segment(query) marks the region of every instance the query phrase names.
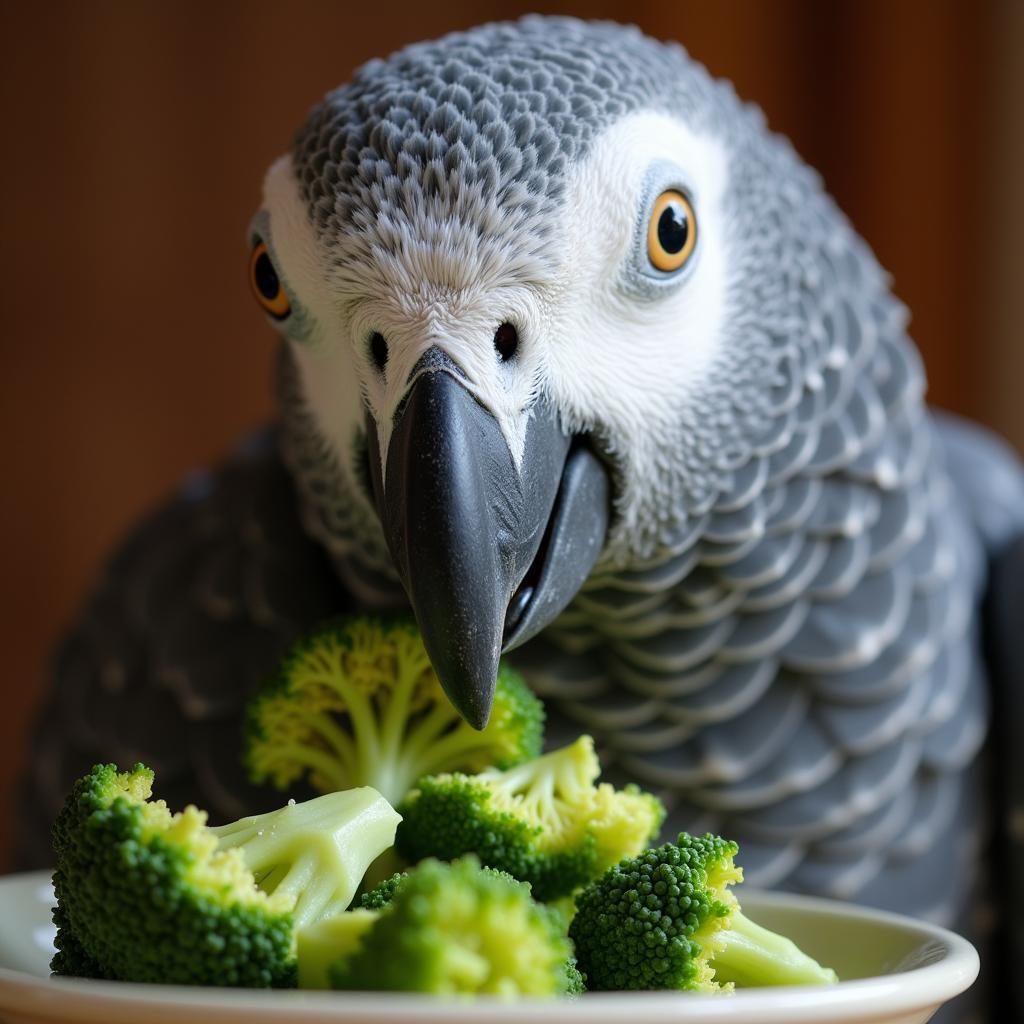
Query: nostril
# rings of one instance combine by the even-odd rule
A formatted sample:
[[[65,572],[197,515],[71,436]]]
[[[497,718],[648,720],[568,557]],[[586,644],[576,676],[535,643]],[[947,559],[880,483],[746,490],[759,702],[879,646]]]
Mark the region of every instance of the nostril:
[[[370,339],[370,353],[374,363],[379,371],[383,372],[387,363],[388,357],[388,345],[383,335],[379,332],[374,332]]]
[[[513,358],[518,348],[519,340],[517,329],[510,323],[504,322],[497,329],[494,336],[494,346],[502,361],[507,362]]]

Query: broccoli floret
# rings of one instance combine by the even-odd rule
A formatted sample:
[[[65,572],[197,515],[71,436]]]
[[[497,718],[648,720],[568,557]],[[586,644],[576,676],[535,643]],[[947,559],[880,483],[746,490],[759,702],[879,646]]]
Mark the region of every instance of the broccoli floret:
[[[359,906],[364,909],[373,910],[379,910],[390,903],[397,889],[409,875],[404,872],[394,874],[381,882],[369,891],[362,894],[359,899]]]
[[[69,925],[65,908],[59,903],[53,910],[53,922],[57,929],[54,941],[56,952],[51,961],[51,969],[55,974],[82,978],[103,979],[111,978],[82,947],[74,935]],[[53,884],[56,886],[56,875]]]
[[[576,958],[573,956],[568,959],[565,966],[566,976],[566,995],[579,995],[583,993],[587,990],[586,977],[579,968]]]
[[[355,951],[343,952],[329,972],[333,988],[348,990],[412,991],[441,995],[488,994],[506,997],[570,994],[581,990],[581,978],[571,955],[571,946],[558,917],[532,899],[529,887],[500,872],[481,869],[477,860],[471,857],[449,864],[427,859],[392,887],[391,899],[379,910],[360,910],[377,918],[363,933]]]
[[[738,844],[707,833],[703,838],[680,833],[676,844],[667,844],[622,861],[577,895],[577,911],[569,930],[589,990],[669,989],[711,992],[739,986],[830,984],[837,980],[834,972],[817,964],[788,939],[759,926],[746,918],[729,886],[742,880],[742,870],[733,863]]]
[[[623,857],[639,853],[656,836],[665,814],[661,801],[632,785],[617,791],[608,783],[596,784],[600,768],[590,736],[583,736],[571,745],[505,771],[490,769],[472,776],[456,773],[424,777],[399,808],[403,818],[396,839],[396,851],[412,863],[429,856],[450,860],[472,852],[484,863],[531,883],[535,898],[546,901],[565,897]]]
[[[111,764],[96,766],[75,785],[54,826],[57,952],[51,967],[57,973],[151,982],[281,988],[295,984],[295,929],[347,908],[367,865],[392,842],[398,816],[379,794],[368,788],[332,794],[218,828],[207,827],[205,813],[193,806],[173,815],[162,800],[152,800],[153,771],[140,764],[124,774]]]
[[[493,765],[508,767],[538,755],[542,745],[544,708],[519,675],[503,664],[499,669],[491,717],[485,729],[476,731],[461,718],[444,693],[413,621],[404,619],[386,620],[355,615],[321,627],[292,647],[270,684],[248,706],[244,757],[252,780],[285,789],[303,776],[324,793],[370,784],[394,804],[403,798],[421,776],[451,770],[477,771]]]
[[[329,917],[299,931],[297,937],[298,987],[304,989],[330,989],[330,969],[336,963],[352,954],[358,949],[364,935],[376,922],[379,915],[373,910],[361,907],[356,909]]]
[[[378,910],[390,904],[399,888],[409,877],[409,872],[397,872],[360,896],[359,901],[359,906],[365,909]],[[521,882],[506,872],[482,865],[481,871],[531,888],[529,882]],[[566,917],[566,929],[568,920]]]

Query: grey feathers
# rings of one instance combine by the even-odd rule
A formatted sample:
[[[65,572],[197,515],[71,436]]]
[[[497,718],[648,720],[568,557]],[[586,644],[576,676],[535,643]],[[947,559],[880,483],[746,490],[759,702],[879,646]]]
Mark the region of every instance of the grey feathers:
[[[512,231],[520,217],[532,217],[558,196],[569,164],[583,157],[596,133],[622,114],[653,103],[683,111],[697,108],[695,90],[705,91],[711,83],[677,48],[660,45],[634,29],[562,19],[527,17],[514,24],[492,25],[411,46],[385,60],[371,61],[316,108],[295,142],[293,160],[314,220],[323,234],[370,229],[378,218],[409,217],[426,196],[474,190],[484,203],[497,199]]]
[[[745,451],[703,496],[693,495],[691,510],[657,556],[626,570],[595,574],[537,651],[523,652],[540,688],[577,726],[593,730],[623,773],[657,787],[674,807],[673,825],[714,828],[741,841],[748,878],[759,884],[782,885],[846,898],[887,899],[901,863],[928,872],[920,858],[941,843],[962,810],[963,776],[986,734],[986,698],[971,625],[984,573],[982,546],[944,470],[942,448],[922,403],[923,375],[903,330],[903,312],[884,293],[879,269],[841,221],[782,207],[783,221],[800,223],[804,265],[790,268],[792,291],[775,297],[791,307],[791,329],[775,337],[773,379],[760,401],[765,416]],[[934,885],[901,906],[951,922],[962,907],[963,893]]]
[[[298,371],[288,347],[283,345],[278,356],[278,399],[285,412],[281,432],[281,451],[301,496],[301,512],[305,529],[326,548],[339,576],[359,604],[368,608],[404,606],[405,598],[375,514],[343,470],[333,447],[324,437],[303,396]],[[353,460],[364,472],[362,483],[367,491],[369,484],[364,433],[358,433],[352,444],[358,450]]]

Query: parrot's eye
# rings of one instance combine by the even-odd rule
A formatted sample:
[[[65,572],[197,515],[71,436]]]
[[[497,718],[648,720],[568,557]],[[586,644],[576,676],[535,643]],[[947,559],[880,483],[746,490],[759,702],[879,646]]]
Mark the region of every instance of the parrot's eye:
[[[266,243],[260,240],[254,247],[250,259],[250,281],[257,300],[266,312],[276,319],[285,319],[291,313],[291,306],[287,295],[282,285],[269,255]]]
[[[693,252],[696,242],[696,221],[693,209],[687,198],[680,191],[668,190],[658,195],[651,211],[647,233],[647,252],[649,261],[657,270],[671,274],[683,267]]]

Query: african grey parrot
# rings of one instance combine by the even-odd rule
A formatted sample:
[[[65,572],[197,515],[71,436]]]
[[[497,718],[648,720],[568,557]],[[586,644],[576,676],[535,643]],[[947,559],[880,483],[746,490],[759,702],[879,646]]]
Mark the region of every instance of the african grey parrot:
[[[499,653],[509,651],[547,703],[553,740],[591,731],[613,776],[655,788],[670,807],[670,825],[737,838],[749,882],[867,902],[969,928],[985,882],[987,819],[1003,820],[1024,781],[997,758],[989,780],[981,753],[992,711],[981,644],[988,564],[996,564],[1004,586],[992,599],[994,654],[1020,679],[1024,549],[1010,543],[1024,532],[1024,471],[993,437],[925,409],[923,372],[883,270],[787,143],[677,46],[657,43],[629,27],[532,17],[422,43],[366,65],[315,108],[290,152],[271,168],[250,237],[253,288],[283,340],[279,371],[281,422],[214,472],[197,476],[122,548],[58,656],[52,697],[39,723],[25,802],[35,860],[48,860],[44,833],[72,779],[97,759],[151,763],[171,804],[194,800],[228,818],[277,801],[247,788],[238,761],[241,705],[297,631],[338,611],[411,604],[447,694],[474,725],[487,720]],[[1004,859],[999,900],[1024,900],[1012,858]],[[1022,715],[1005,722],[1009,750],[1024,739]]]

